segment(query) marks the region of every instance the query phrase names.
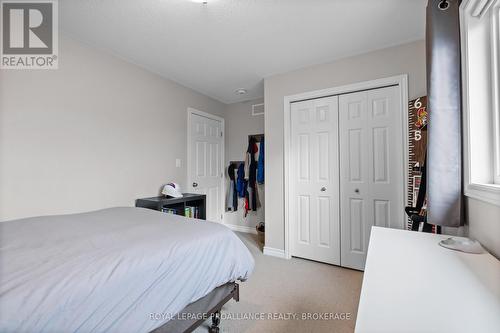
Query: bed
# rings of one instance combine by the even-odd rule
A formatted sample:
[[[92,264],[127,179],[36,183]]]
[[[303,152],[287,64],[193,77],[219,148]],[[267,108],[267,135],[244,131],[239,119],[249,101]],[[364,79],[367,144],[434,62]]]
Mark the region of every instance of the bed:
[[[232,231],[220,224],[181,217],[142,208],[121,207],[80,214],[38,217],[0,223],[0,332],[121,332],[172,332],[187,323],[177,314],[205,309],[208,313],[217,313],[228,298],[238,299],[238,280],[245,281],[253,270],[254,260],[246,247]],[[189,332],[195,328],[191,325],[180,330]],[[214,316],[214,327],[219,319]]]

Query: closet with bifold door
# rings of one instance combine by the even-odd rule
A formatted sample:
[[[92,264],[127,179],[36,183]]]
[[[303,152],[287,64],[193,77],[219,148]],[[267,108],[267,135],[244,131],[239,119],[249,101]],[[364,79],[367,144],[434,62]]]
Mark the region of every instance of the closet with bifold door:
[[[294,102],[290,103],[289,180],[288,188],[289,198],[289,225],[290,255],[303,258],[363,270],[365,264],[371,226],[404,228],[404,166],[405,150],[403,112],[399,85],[374,89]]]

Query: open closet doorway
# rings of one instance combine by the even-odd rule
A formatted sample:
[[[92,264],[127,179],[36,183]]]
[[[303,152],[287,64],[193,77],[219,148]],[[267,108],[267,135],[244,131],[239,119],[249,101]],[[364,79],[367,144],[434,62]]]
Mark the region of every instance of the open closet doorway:
[[[285,254],[287,258],[294,256],[362,270],[365,264],[371,227],[375,225],[401,229],[406,225],[404,211],[406,201],[407,145],[407,75],[394,77],[286,97],[285,103]]]
[[[225,225],[235,231],[256,234],[259,241],[259,246],[264,246],[265,218],[265,147],[263,98],[230,104],[226,110],[225,116],[226,130],[225,134],[226,156],[225,172],[226,180],[226,209],[224,217]],[[257,170],[250,169],[251,157],[248,153],[252,137],[255,141],[254,150],[254,159],[257,164]],[[247,179],[245,170],[249,170]],[[250,163],[245,167],[245,160]],[[250,186],[251,192],[247,191]]]
[[[187,130],[188,136],[187,140],[188,144],[187,159],[187,186],[188,192],[202,194],[206,194],[206,216],[207,220],[215,222],[223,223],[224,201],[224,180],[222,167],[224,164],[224,119],[220,117],[191,108],[188,108],[188,123]]]

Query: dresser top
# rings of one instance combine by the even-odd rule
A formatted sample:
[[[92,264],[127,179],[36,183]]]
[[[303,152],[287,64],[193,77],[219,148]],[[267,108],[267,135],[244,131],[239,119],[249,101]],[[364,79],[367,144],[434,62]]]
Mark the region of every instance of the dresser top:
[[[356,326],[356,333],[369,332],[500,332],[500,261],[488,253],[478,254],[469,254],[444,248],[438,245],[439,241],[450,236],[383,228],[373,226],[371,235],[358,311]]]
[[[203,194],[183,193],[183,197],[177,198],[163,196],[159,196],[146,198],[137,199],[140,200],[158,203],[163,202],[173,202],[177,201],[182,202],[192,200],[202,199],[206,196]]]

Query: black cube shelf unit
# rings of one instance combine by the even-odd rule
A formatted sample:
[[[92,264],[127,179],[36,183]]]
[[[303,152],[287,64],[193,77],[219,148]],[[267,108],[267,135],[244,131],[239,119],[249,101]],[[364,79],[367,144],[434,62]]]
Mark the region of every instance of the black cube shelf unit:
[[[184,193],[182,198],[174,198],[162,196],[147,198],[136,199],[136,207],[139,207],[162,211],[163,208],[173,209],[177,209],[178,215],[184,216],[185,208],[189,206],[193,207],[197,207],[199,211],[199,219],[206,220],[206,195],[186,193]]]

